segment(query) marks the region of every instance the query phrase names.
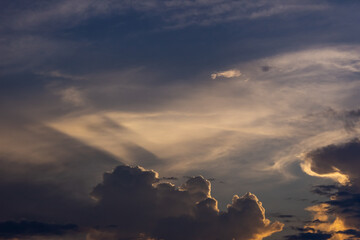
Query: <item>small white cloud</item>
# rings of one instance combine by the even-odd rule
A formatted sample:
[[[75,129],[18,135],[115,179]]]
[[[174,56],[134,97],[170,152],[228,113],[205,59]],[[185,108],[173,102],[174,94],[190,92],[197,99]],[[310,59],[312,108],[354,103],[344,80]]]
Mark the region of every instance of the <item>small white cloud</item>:
[[[224,72],[219,72],[211,74],[211,78],[214,79],[216,79],[218,77],[230,78],[237,77],[241,76],[241,72],[239,70],[235,69],[230,69],[232,70],[222,71]]]

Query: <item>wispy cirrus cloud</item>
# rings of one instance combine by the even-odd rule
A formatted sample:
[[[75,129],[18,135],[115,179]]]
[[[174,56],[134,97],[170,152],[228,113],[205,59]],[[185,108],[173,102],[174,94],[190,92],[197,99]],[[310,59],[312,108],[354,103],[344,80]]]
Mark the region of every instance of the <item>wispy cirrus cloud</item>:
[[[112,104],[103,111],[63,117],[47,124],[52,127],[81,139],[89,144],[105,149],[120,157],[122,153],[116,143],[128,139],[139,144],[164,159],[168,159],[169,167],[176,162],[176,168],[188,169],[187,161],[193,167],[199,162],[215,162],[220,158],[231,158],[243,152],[251,151],[251,145],[247,144],[250,140],[255,142],[267,139],[275,139],[294,142],[283,149],[276,150],[267,161],[276,163],[271,167],[262,168],[272,171],[281,169],[292,162],[296,161],[301,154],[323,144],[325,138],[328,143],[342,141],[353,136],[357,131],[349,131],[342,116],[343,109],[350,108],[347,104],[348,99],[354,98],[354,94],[360,87],[359,82],[352,80],[357,72],[357,47],[348,46],[339,48],[307,49],[269,57],[238,65],[238,68],[227,71],[215,73],[217,77],[230,77],[232,81],[214,81],[206,86],[169,85],[154,89],[152,94],[148,92],[148,87],[135,84],[131,86],[128,81],[125,89],[121,83],[109,83],[113,87],[94,85],[90,82],[85,88],[90,103],[92,103],[93,94],[100,91],[106,95]],[[105,116],[113,121],[130,129],[133,134],[125,136],[114,133],[106,136],[101,136],[81,123],[91,122],[101,116]],[[132,98],[136,95],[145,97],[147,105],[145,113],[139,106],[144,107],[142,98]],[[243,75],[252,79],[249,83],[235,77]],[[208,147],[200,144],[205,140],[213,139]],[[136,73],[140,78],[147,70],[140,70]],[[347,84],[337,82],[340,76]],[[81,131],[73,132],[74,127],[82,128]],[[104,103],[97,101],[98,106],[104,108]],[[131,105],[127,104],[127,99],[134,99]],[[125,79],[133,79],[130,72]],[[199,155],[191,157],[194,151]],[[175,150],[170,145],[178,145]],[[263,72],[264,65],[269,68]],[[353,130],[357,128],[353,121]],[[343,134],[345,125],[347,133]],[[172,131],[171,135],[165,134]],[[244,69],[241,73],[238,69]],[[166,102],[160,100],[166,98]]]

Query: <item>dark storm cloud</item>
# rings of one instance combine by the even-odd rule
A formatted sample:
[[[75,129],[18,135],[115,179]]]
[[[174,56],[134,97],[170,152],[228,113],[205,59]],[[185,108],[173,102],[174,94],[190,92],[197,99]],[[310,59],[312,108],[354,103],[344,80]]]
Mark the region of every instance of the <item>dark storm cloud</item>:
[[[0,238],[7,239],[12,239],[20,237],[33,236],[45,236],[60,235],[64,235],[70,232],[77,231],[77,226],[72,224],[63,225],[55,224],[50,224],[32,221],[24,221],[18,222],[10,221],[0,222]]]

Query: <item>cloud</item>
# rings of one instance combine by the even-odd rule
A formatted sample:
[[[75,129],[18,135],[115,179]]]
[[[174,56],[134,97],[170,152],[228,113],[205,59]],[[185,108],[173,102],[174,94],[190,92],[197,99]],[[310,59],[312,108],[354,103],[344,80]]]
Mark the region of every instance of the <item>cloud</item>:
[[[270,66],[274,66],[278,68],[285,72],[291,72],[308,69],[312,72],[316,72],[316,67],[319,71],[321,69],[325,69],[329,71],[339,71],[337,73],[352,72],[356,73],[360,71],[360,60],[359,56],[352,51],[358,52],[359,50],[358,46],[344,46],[330,47],[315,48],[311,48],[306,50],[302,50],[291,53],[281,54],[277,56],[270,58],[269,59]],[[294,64],[296,60],[298,62]]]
[[[43,65],[49,62],[49,59],[53,59],[54,55],[59,58],[67,54],[67,51],[73,51],[76,44],[72,43],[69,41],[64,41],[57,39],[47,38],[35,34],[31,35],[26,34],[24,35],[20,34],[19,36],[10,35],[0,39],[0,52],[2,53],[0,57],[0,66],[3,68],[9,68],[2,73],[11,72],[20,72],[25,70],[23,69],[34,69],[40,65]]]
[[[82,0],[74,2],[67,0],[63,0],[61,1],[55,1],[43,2],[37,5],[33,4],[27,5],[27,8],[23,9],[21,13],[21,17],[13,19],[12,24],[14,28],[19,29],[37,27],[51,23],[64,23],[73,24],[79,23],[83,20],[99,15],[106,14],[110,12],[109,5],[112,1],[107,1],[99,2],[91,0]],[[69,20],[73,20],[73,23]]]
[[[345,185],[349,184],[349,177],[345,174],[341,173],[337,168],[333,167],[331,167],[331,171],[330,171],[327,173],[318,173],[315,171],[313,171],[313,165],[308,161],[304,161],[306,162],[301,163],[301,167],[304,172],[311,176],[333,179],[341,184]]]
[[[83,93],[78,89],[74,87],[69,87],[67,88],[62,90],[57,93],[61,96],[61,99],[66,103],[72,104],[73,105],[77,107],[84,106],[86,103],[86,101]]]
[[[298,235],[290,235],[286,236],[286,239],[289,240],[324,240],[331,239],[332,235],[331,234],[323,233],[317,232],[319,233],[301,233]]]
[[[62,81],[63,90],[60,95],[62,101],[58,106],[44,96],[40,102],[38,96],[46,93],[31,91],[27,86],[34,86],[26,74],[7,77],[16,92],[26,92],[30,97],[18,93],[16,101],[2,96],[4,108],[16,107],[42,122],[62,132],[61,137],[57,134],[47,137],[48,131],[31,124],[27,126],[30,134],[18,134],[17,125],[3,133],[1,156],[40,165],[35,171],[30,165],[13,164],[12,172],[5,177],[17,177],[30,167],[37,181],[47,181],[50,176],[58,179],[50,187],[56,188],[60,185],[68,190],[78,177],[86,187],[103,171],[110,169],[117,157],[129,156],[128,163],[139,164],[146,167],[154,166],[167,176],[199,173],[225,180],[228,184],[225,191],[232,193],[234,188],[241,192],[252,184],[262,188],[271,184],[276,189],[274,182],[266,179],[274,163],[296,161],[297,154],[341,139],[342,129],[336,121],[314,114],[330,106],[334,109],[352,109],[349,101],[355,99],[359,88],[353,77],[360,72],[357,48],[313,48],[254,61],[245,69],[246,60],[311,43],[323,35],[331,43],[342,41],[342,36],[334,41],[334,25],[341,26],[347,21],[333,22],[326,19],[317,26],[296,28],[297,21],[305,19],[305,15],[300,17],[292,13],[322,10],[309,1],[225,1],[221,0],[179,1],[122,1],[120,5],[113,1],[40,1],[36,3],[21,4],[25,0],[3,6],[18,6],[13,9],[0,10],[3,14],[1,27],[4,31],[3,64],[24,67],[20,62],[37,66],[26,69],[51,73],[40,85],[50,80]],[[229,65],[241,69],[242,74],[252,78],[246,85],[234,79],[230,81],[207,81],[203,85],[197,73],[206,72],[205,81],[212,69],[229,69]],[[144,57],[151,60],[150,72],[134,77],[108,73],[114,68],[125,68],[131,64],[144,64]],[[51,198],[38,193],[52,189],[37,183],[40,189],[17,182],[8,186],[32,190],[24,196],[33,196],[36,191],[39,197],[52,201],[64,192]],[[185,31],[173,32],[167,36],[150,31],[164,27],[185,27],[191,25],[196,27]],[[229,24],[214,28],[202,28],[197,25],[212,25],[224,22],[244,21],[239,25]],[[74,108],[64,114],[58,112],[62,107],[87,105],[89,109]],[[346,128],[353,130],[357,127],[356,116],[346,121]],[[188,223],[196,220],[171,216],[171,221]],[[177,41],[178,35],[190,34],[185,44]],[[68,49],[64,43],[65,39],[79,43]],[[201,50],[207,56],[219,56],[199,62],[202,57]],[[309,32],[316,33],[310,40],[304,41]],[[37,107],[37,103],[47,105],[46,111]],[[44,166],[42,161],[60,161]],[[217,199],[229,197],[216,192]],[[103,157],[110,159],[109,165],[102,162]],[[3,92],[11,96],[13,92],[3,88]],[[264,21],[259,18],[282,16]],[[199,58],[184,62],[191,55]],[[182,77],[184,72],[193,77],[188,79]],[[156,233],[166,235],[159,226]],[[88,80],[67,83],[78,78]],[[216,74],[215,79],[229,76]],[[32,179],[30,174],[25,174],[24,179]],[[163,73],[167,76],[152,80]],[[25,201],[21,208],[30,206]],[[257,181],[240,181],[246,178]],[[7,39],[6,33],[14,37]],[[23,79],[19,84],[15,78]],[[66,57],[59,57],[61,51]],[[158,57],[154,60],[154,51]]]
[[[32,221],[24,221],[18,222],[10,221],[0,222],[0,239],[9,239],[20,238],[28,236],[44,236],[61,235],[70,234],[73,232],[78,230],[77,226],[72,224],[63,225],[55,224],[50,224]]]
[[[241,76],[241,72],[239,70],[235,69],[230,69],[232,70],[222,71],[224,72],[219,72],[211,74],[211,78],[214,79],[219,78],[217,77],[232,78]]]
[[[0,224],[0,234],[2,238],[39,239],[43,236],[52,239],[61,234],[68,234],[67,239],[77,239],[76,235],[80,234],[79,239],[83,239],[85,233],[88,239],[125,239],[129,238],[146,239],[150,237],[157,239],[245,239],[260,239],[282,230],[283,224],[278,222],[271,223],[265,216],[265,210],[260,202],[254,194],[248,193],[241,197],[235,195],[231,204],[227,206],[227,212],[220,211],[217,206],[217,200],[211,196],[211,183],[201,176],[189,178],[185,183],[177,187],[160,177],[157,172],[139,167],[119,166],[112,171],[104,173],[103,182],[94,187],[91,193],[91,198],[85,198],[76,185],[82,185],[79,181],[83,181],[87,178],[97,178],[92,171],[97,172],[93,168],[99,169],[103,167],[100,159],[98,164],[91,161],[79,161],[72,159],[62,162],[39,162],[35,163],[25,162],[17,162],[3,159],[0,163],[0,194],[7,197],[0,200],[1,221],[6,221]],[[71,145],[81,146],[73,141]],[[87,158],[86,152],[80,151]],[[102,157],[101,152],[98,157]]]
[[[354,181],[358,182],[359,181],[358,177],[360,164],[358,160],[360,157],[360,142],[357,138],[343,144],[335,145],[329,145],[312,151],[306,154],[306,158],[310,166],[312,171],[316,173],[321,175],[328,174],[337,174],[346,175],[353,183]]]
[[[338,188],[338,186],[336,185],[316,185],[312,187],[312,192],[318,194],[318,195],[331,196]]]
[[[351,237],[349,238],[351,239],[355,239],[360,238],[360,231],[353,229],[349,229],[344,231],[340,231],[337,233],[345,234]]]
[[[97,201],[97,213],[102,225],[116,225],[119,232],[123,234],[124,232],[133,233],[136,237],[140,232],[159,239],[190,239],[194,240],[199,239],[260,239],[282,230],[283,224],[277,222],[271,223],[265,216],[265,210],[255,195],[248,193],[241,197],[235,195],[231,204],[227,205],[227,212],[221,212],[217,207],[217,201],[211,195],[211,185],[209,181],[200,176],[191,178],[178,188],[169,183],[159,183],[158,173],[138,167],[119,166],[111,173],[105,173],[103,182],[94,188],[92,195]]]
[[[7,212],[15,211],[29,205],[26,199],[31,192],[30,190],[24,192],[23,189],[30,189],[34,187],[37,191],[42,191],[40,195],[47,192],[52,193],[51,187],[45,187],[44,182],[55,188],[59,185],[64,190],[76,193],[78,198],[87,199],[89,191],[101,180],[102,173],[120,164],[121,160],[106,152],[93,147],[62,133],[49,128],[39,123],[34,122],[23,117],[8,113],[5,118],[0,119],[0,128],[4,136],[0,137],[0,145],[3,146],[0,151],[0,185],[3,190],[6,188],[8,199],[16,199],[5,206],[0,204],[1,211],[3,216]],[[40,206],[45,207],[46,205],[39,200]],[[7,185],[15,187],[12,191]],[[19,193],[23,193],[25,197],[20,197]]]
[[[295,216],[294,215],[286,214],[271,214],[275,217],[278,218],[294,218]]]
[[[211,25],[223,22],[230,22],[248,19],[254,19],[265,18],[292,12],[299,12],[320,11],[327,8],[327,4],[321,3],[314,4],[310,1],[305,1],[300,4],[296,1],[285,1],[271,2],[260,0],[250,2],[244,1],[222,1],[185,1],[171,0],[164,2],[160,0],[139,1],[137,0],[133,1],[126,0],[119,3],[112,0],[105,0],[100,2],[92,0],[80,0],[75,2],[67,0],[62,1],[37,4],[28,4],[17,17],[6,16],[12,20],[8,25],[16,29],[23,29],[42,26],[50,24],[54,25],[65,24],[74,25],[93,17],[114,14],[123,14],[131,10],[146,14],[147,15],[160,17],[166,26],[173,28],[185,27],[191,25]],[[12,10],[11,5],[7,7],[8,12]]]
[[[357,138],[344,143],[328,145],[314,150],[307,153],[305,159],[308,168],[306,172],[313,176],[324,177],[331,177],[342,185],[320,185],[314,187],[313,192],[330,198],[329,200],[319,204],[307,208],[313,215],[313,221],[305,226],[305,229],[311,230],[315,233],[322,232],[331,234],[332,239],[356,239],[360,228],[360,178],[359,180],[360,170],[359,162],[360,156],[360,142]],[[335,174],[346,176],[347,181],[345,182],[335,176]]]
[[[137,164],[162,170],[171,170],[170,176],[176,172],[185,176],[187,171],[194,171],[202,169],[205,162],[211,177],[228,180],[217,174],[231,172],[237,164],[248,164],[246,168],[242,167],[238,172],[227,176],[236,176],[240,179],[248,178],[261,179],[281,170],[284,179],[294,179],[286,168],[295,161],[300,154],[320,146],[348,139],[355,132],[357,125],[356,114],[350,114],[352,107],[346,103],[352,100],[360,86],[359,82],[352,80],[356,72],[350,70],[356,67],[358,48],[354,46],[315,48],[283,54],[239,64],[227,76],[232,76],[237,69],[253,80],[245,84],[236,78],[230,81],[209,81],[205,86],[201,83],[191,84],[184,83],[166,84],[154,87],[149,84],[135,81],[154,74],[145,69],[126,74],[116,73],[106,75],[86,76],[86,85],[79,87],[85,92],[91,111],[84,111],[58,118],[54,118],[47,122],[48,126],[115,155],[128,160],[127,164]],[[162,159],[161,166],[151,166],[133,154],[126,153],[130,142],[156,155],[153,159]],[[104,117],[124,127],[129,131],[108,131],[100,121]],[[264,72],[263,66],[270,66],[270,70]],[[339,83],[339,77],[348,84]],[[219,166],[218,161],[228,162]],[[335,63],[342,68],[331,67]],[[101,84],[95,79],[104,79]],[[345,127],[349,133],[343,133]],[[262,147],[258,151],[259,143]]]

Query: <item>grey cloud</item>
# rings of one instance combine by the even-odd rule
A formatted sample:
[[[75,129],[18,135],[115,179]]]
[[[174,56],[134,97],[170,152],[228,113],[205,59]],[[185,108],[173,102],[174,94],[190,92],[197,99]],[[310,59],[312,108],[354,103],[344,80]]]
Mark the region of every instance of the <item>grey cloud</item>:
[[[335,171],[338,171],[348,176],[350,180],[350,184],[342,186],[343,185],[324,185],[314,186],[312,191],[317,194],[324,195],[330,197],[330,200],[323,202],[329,206],[325,210],[326,214],[334,215],[341,219],[348,228],[360,229],[360,184],[359,180],[360,168],[359,162],[360,156],[360,143],[359,139],[354,139],[350,141],[342,144],[334,145],[330,145],[311,151],[306,156],[311,163],[311,169],[315,172],[321,174],[331,173]],[[344,231],[343,234],[347,234]]]
[[[356,124],[359,122],[360,118],[360,109],[356,109],[358,110],[354,110],[346,111],[344,115],[344,123],[345,129],[349,130],[347,131],[352,131],[356,129]]]
[[[102,173],[120,164],[120,160],[105,152],[89,146],[78,140],[52,129],[23,117],[8,113],[5,117],[0,120],[1,124],[0,151],[0,221],[6,221],[11,220],[18,221],[25,218],[30,220],[48,223],[65,224],[74,221],[81,223],[83,218],[81,217],[93,203],[89,197],[89,192],[101,179]]]
[[[346,143],[338,145],[329,145],[322,148],[317,149],[307,153],[306,158],[311,159],[311,169],[315,172],[321,174],[332,173],[335,171],[334,168],[339,169],[343,173],[350,176],[352,181],[357,181],[360,167],[360,162],[358,161],[360,157],[360,143],[359,139],[354,139]]]
[[[25,182],[20,180],[16,181],[1,182],[0,187],[1,198],[0,201],[0,210],[1,212],[0,221],[7,221],[11,220],[18,221],[25,219],[32,221],[37,221],[47,223],[65,224],[70,223],[85,223],[88,210],[91,206],[93,202],[78,198],[74,192],[64,190],[61,185],[50,182],[46,182],[42,183],[29,181]]]
[[[14,181],[47,182],[55,182],[68,190],[76,192],[80,196],[87,196],[89,192],[96,183],[101,180],[101,174],[106,171],[121,163],[121,160],[101,150],[97,149],[67,135],[45,126],[28,120],[15,121],[12,123],[7,123],[2,119],[0,129],[4,135],[0,137],[0,143],[5,147],[0,150],[0,178],[2,183]]]
[[[339,111],[336,110],[331,108],[329,108],[321,114],[323,115],[323,116],[332,118],[333,119],[339,120],[343,122],[344,128],[347,132],[356,132],[357,123],[359,122],[360,118],[360,109],[356,109]]]
[[[119,166],[111,173],[105,173],[103,182],[94,188],[92,195],[98,201],[96,209],[98,218],[103,225],[116,225],[119,232],[133,232],[134,238],[140,232],[156,238],[167,239],[250,239],[257,235],[269,235],[282,229],[282,223],[276,222],[271,224],[265,219],[264,210],[254,194],[248,193],[242,197],[234,196],[232,204],[229,204],[227,212],[220,212],[217,207],[217,202],[210,194],[210,182],[200,176],[190,178],[178,188],[168,183],[158,183],[157,173],[137,167]]]
[[[264,72],[268,72],[271,68],[270,66],[261,66],[261,70]]]
[[[313,185],[311,192],[321,195],[330,196],[337,190],[339,186],[335,185],[315,185],[314,187]]]
[[[7,12],[12,12],[14,5],[8,4],[3,7],[8,11],[3,14],[9,18],[7,25],[3,24],[2,28],[28,29],[34,27],[54,26],[61,24],[68,27],[72,25],[81,23],[82,21],[90,18],[107,14],[122,14],[129,10],[133,10],[151,15],[160,16],[169,27],[183,27],[191,25],[209,25],[221,22],[230,22],[243,19],[254,19],[267,17],[292,12],[317,11],[325,9],[327,6],[324,1],[316,4],[310,1],[303,1],[300,3],[297,1],[280,1],[271,2],[262,0],[252,1],[226,1],[222,0],[208,1],[185,1],[171,0],[165,1],[153,0],[147,1],[131,0],[133,1],[125,0],[120,2],[111,0],[100,1],[88,0],[72,1],[66,0],[61,1],[39,1],[36,3],[26,4],[18,16],[9,15]]]
[[[297,235],[290,235],[286,236],[286,239],[289,240],[326,240],[331,238],[332,236],[331,234],[323,233],[301,233]]]
[[[341,231],[337,232],[340,233],[345,234],[350,236],[350,239],[359,239],[360,237],[360,231],[353,229],[348,229],[350,230]]]
[[[277,214],[272,214],[272,216],[279,218],[293,218],[296,216],[288,214],[283,214],[275,213]]]
[[[329,206],[328,212],[336,215],[341,217],[341,219],[345,222],[347,226],[358,229],[360,228],[360,195],[359,191],[358,187],[339,187],[338,192],[332,195],[332,200],[326,201]]]
[[[162,177],[161,180],[174,180],[175,181],[179,179],[176,177]]]
[[[40,222],[30,221],[24,221],[18,222],[10,221],[0,222],[0,239],[12,239],[21,237],[32,236],[39,236],[64,235],[78,230],[77,226],[72,224],[63,225],[55,224],[49,224]]]
[[[118,166],[111,172],[104,173],[103,181],[94,188],[91,195],[94,200],[90,199],[79,198],[76,192],[64,188],[62,183],[55,180],[28,179],[17,176],[15,180],[8,176],[15,172],[11,169],[10,173],[1,176],[0,193],[7,198],[0,198],[1,221],[7,221],[4,226],[11,226],[2,231],[2,237],[7,238],[11,236],[24,237],[58,235],[77,230],[75,224],[79,227],[79,231],[88,235],[88,239],[145,239],[152,237],[159,239],[236,239],[251,239],[256,236],[264,237],[282,230],[282,224],[278,222],[271,223],[265,217],[264,209],[254,194],[248,193],[242,197],[234,196],[232,203],[228,205],[227,212],[221,212],[217,207],[217,201],[211,195],[211,185],[209,181],[200,176],[189,178],[185,183],[178,187],[166,182],[161,182],[157,173],[140,167]],[[57,168],[55,164],[16,164],[12,168],[26,168],[34,177],[42,173],[53,175],[50,168]],[[1,170],[5,172],[9,169],[4,161]],[[9,220],[17,220],[28,219],[24,222],[9,222]],[[76,172],[82,172],[77,167]]]

